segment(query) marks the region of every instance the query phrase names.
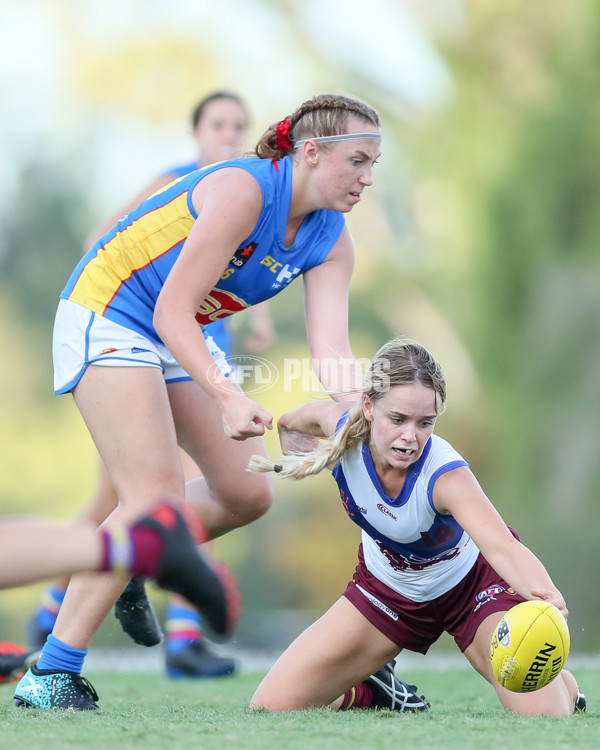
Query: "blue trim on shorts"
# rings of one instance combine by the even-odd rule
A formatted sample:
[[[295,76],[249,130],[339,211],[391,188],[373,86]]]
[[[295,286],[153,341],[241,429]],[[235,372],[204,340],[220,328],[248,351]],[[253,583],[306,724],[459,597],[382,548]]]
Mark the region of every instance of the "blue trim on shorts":
[[[116,356],[110,356],[106,355],[104,356],[99,356],[91,360],[87,361],[87,365],[94,364],[100,361],[113,360],[119,360],[134,363],[132,366],[137,366],[138,362],[151,366],[159,368],[164,374],[165,370],[163,365],[153,361],[138,359],[140,360],[133,360],[128,357]]]
[[[77,303],[61,300],[60,305],[66,305],[64,314],[75,318],[69,322],[76,325],[77,336],[72,344],[83,344],[75,350],[69,346],[70,337],[74,335],[72,329],[61,330],[60,346],[66,349],[66,353],[53,346],[53,355],[57,356],[58,351],[63,358],[55,361],[55,381],[57,381],[57,370],[61,372],[61,378],[54,392],[57,396],[74,390],[90,365],[112,367],[120,367],[124,366],[160,368],[165,384],[193,381],[192,376],[183,369],[164,345],[155,343],[142,337],[134,331],[109,320]],[[212,336],[208,336],[210,353],[218,367],[227,366],[226,356]],[[216,333],[227,330],[226,326],[216,323],[206,327]],[[97,335],[96,331],[99,323],[105,325],[104,332]],[[66,375],[75,372],[70,381],[66,381]],[[69,318],[61,318],[62,327]],[[94,356],[92,357],[92,339],[94,339]],[[109,341],[114,336],[113,346],[109,346]],[[149,359],[144,358],[145,353],[149,355]]]
[[[168,384],[180,382],[189,382],[194,380],[191,376],[180,376],[182,377],[178,377],[170,379],[165,379],[165,383]]]
[[[87,362],[82,368],[75,378],[66,386],[58,390],[54,390],[54,395],[63,395],[72,391],[78,383],[87,369],[88,365]]]
[[[85,332],[85,362],[87,363],[89,360],[89,333],[95,318],[95,314],[92,310],[89,322]]]
[[[68,384],[62,388],[54,391],[54,395],[62,395],[71,392],[79,382],[89,366],[88,358],[89,352],[89,332],[92,326],[96,314],[91,310],[90,318],[85,331],[85,359],[84,364],[73,380]]]
[[[92,318],[86,330],[85,362],[78,374],[68,385],[61,389],[54,391],[54,395],[63,395],[72,391],[80,381],[89,366],[101,361],[112,360],[119,360],[128,362],[132,362],[131,358],[119,356],[110,356],[106,355],[97,357],[88,361],[89,347],[88,332],[91,326],[95,313],[92,313]],[[153,361],[145,360],[134,360],[149,366],[160,368],[164,375],[165,370],[164,366]],[[179,380],[192,380],[192,377],[184,378],[183,377]],[[177,378],[173,380],[164,382],[177,382]]]

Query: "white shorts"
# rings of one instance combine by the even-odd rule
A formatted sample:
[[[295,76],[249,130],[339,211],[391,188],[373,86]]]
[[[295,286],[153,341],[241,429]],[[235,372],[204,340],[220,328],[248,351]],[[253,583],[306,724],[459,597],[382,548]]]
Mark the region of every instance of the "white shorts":
[[[114,322],[74,302],[60,299],[55,319],[53,337],[54,394],[67,393],[75,387],[90,364],[113,367],[156,367],[162,369],[166,383],[191,380],[191,376],[181,367],[166,346],[157,343],[132,330]],[[206,341],[211,354],[224,375],[229,375],[233,373],[224,353],[216,344],[211,336],[207,336]]]

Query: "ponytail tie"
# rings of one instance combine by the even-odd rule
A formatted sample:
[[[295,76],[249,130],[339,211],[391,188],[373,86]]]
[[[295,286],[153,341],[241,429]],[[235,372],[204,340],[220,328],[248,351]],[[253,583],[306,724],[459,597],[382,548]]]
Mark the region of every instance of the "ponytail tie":
[[[277,124],[276,129],[276,144],[277,148],[283,151],[288,151],[293,148],[293,144],[290,138],[291,126],[291,118],[288,116]]]

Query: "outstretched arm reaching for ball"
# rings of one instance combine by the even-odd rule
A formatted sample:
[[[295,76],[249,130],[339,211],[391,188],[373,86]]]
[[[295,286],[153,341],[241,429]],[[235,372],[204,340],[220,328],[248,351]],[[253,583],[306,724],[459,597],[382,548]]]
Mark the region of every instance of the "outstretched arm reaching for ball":
[[[538,598],[555,605],[567,619],[568,612],[564,598],[553,582],[544,566],[531,550],[517,540],[484,492],[469,468],[462,466],[443,474],[436,482],[433,493],[434,505],[440,513],[451,514],[465,531],[469,534],[492,567],[520,594],[527,599]]]

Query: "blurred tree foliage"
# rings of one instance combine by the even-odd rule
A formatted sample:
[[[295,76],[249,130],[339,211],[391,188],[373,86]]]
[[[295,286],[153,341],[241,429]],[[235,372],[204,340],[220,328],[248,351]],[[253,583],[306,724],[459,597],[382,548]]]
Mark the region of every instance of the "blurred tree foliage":
[[[469,3],[467,36],[447,46],[446,52],[457,77],[456,95],[449,110],[424,140],[416,139],[419,181],[435,185],[434,204],[424,210],[450,217],[442,234],[429,237],[449,256],[430,283],[467,343],[483,383],[489,440],[479,475],[507,521],[514,524],[548,567],[572,609],[571,624],[575,645],[591,648],[597,643],[600,596],[581,569],[598,571],[600,560],[595,524],[600,467],[595,455],[600,440],[598,383],[600,379],[600,196],[598,116],[600,9],[594,1],[575,3],[508,3],[498,7]]]
[[[42,335],[49,338],[59,294],[82,251],[83,228],[86,224],[86,213],[83,198],[85,191],[84,185],[77,179],[77,173],[70,170],[68,164],[57,165],[44,162],[41,154],[38,158],[22,165],[11,209],[4,212],[0,240],[0,279],[6,293],[11,293],[18,302],[22,314],[29,323],[35,322],[40,328]]]
[[[357,354],[368,357],[384,336],[399,332],[415,336],[437,353],[449,377],[451,403],[438,429],[462,450],[504,517],[542,559],[570,603],[573,648],[595,649],[599,634],[600,596],[580,568],[598,570],[600,559],[594,524],[600,467],[595,455],[599,444],[600,318],[600,197],[598,116],[600,9],[594,1],[552,3],[537,0],[530,3],[466,4],[466,24],[463,34],[438,40],[455,76],[455,95],[448,109],[417,127],[392,117],[376,88],[361,92],[361,80],[353,80],[352,90],[379,107],[385,119],[384,159],[383,190],[376,182],[377,208],[367,202],[349,217],[358,247],[357,270],[353,281],[352,318],[355,334],[364,325],[367,336]],[[322,498],[312,498],[316,513]],[[461,408],[452,411],[457,395]]]

